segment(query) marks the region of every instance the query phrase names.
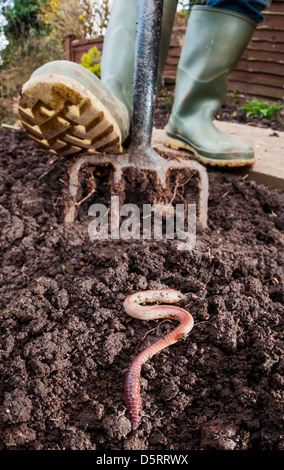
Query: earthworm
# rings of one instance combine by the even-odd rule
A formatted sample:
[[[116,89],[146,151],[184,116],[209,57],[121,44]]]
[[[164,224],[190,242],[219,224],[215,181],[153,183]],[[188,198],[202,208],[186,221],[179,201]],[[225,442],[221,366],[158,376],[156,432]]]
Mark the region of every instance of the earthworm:
[[[126,406],[131,422],[133,431],[138,428],[141,420],[140,375],[143,364],[154,355],[166,347],[178,341],[181,337],[185,337],[191,330],[194,324],[193,318],[190,313],[180,307],[169,305],[159,305],[145,306],[140,304],[145,303],[164,302],[167,304],[172,304],[177,302],[185,297],[181,292],[170,289],[164,289],[162,290],[151,290],[135,293],[126,298],[123,305],[126,311],[130,316],[143,320],[150,320],[154,319],[167,318],[179,321],[180,323],[174,330],[145,349],[133,360],[128,370],[125,381],[125,400]]]

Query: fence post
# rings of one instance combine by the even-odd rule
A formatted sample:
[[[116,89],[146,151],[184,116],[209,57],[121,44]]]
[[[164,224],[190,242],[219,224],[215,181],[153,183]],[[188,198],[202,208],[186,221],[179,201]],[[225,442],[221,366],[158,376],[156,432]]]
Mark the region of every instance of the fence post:
[[[65,48],[65,59],[69,61],[73,61],[73,55],[72,42],[75,38],[75,36],[73,35],[69,35],[65,37],[64,50]]]

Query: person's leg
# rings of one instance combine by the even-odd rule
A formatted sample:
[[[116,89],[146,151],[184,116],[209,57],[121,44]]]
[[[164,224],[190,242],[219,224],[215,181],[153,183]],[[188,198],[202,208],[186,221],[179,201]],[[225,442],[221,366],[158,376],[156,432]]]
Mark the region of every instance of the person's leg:
[[[173,109],[166,130],[165,146],[176,149],[187,149],[194,152],[197,158],[205,163],[222,166],[240,166],[254,163],[254,153],[250,144],[234,138],[219,131],[213,122],[215,113],[225,100],[229,73],[233,70],[241,57],[256,27],[256,23],[247,16],[227,9],[210,7],[206,6],[193,6],[189,19],[183,47],[179,62],[177,76]]]
[[[104,40],[102,60],[101,63],[101,80],[126,106],[130,113],[132,113],[134,67],[135,53],[136,22],[137,10],[137,0],[116,0],[113,5],[110,18]],[[178,0],[164,0],[160,45],[158,75],[157,80],[159,86],[162,76],[168,53],[176,10]]]
[[[239,13],[244,15],[248,17],[257,23],[261,23],[264,19],[262,13],[266,9],[270,6],[272,0],[236,0],[232,1],[228,0],[208,0],[205,6],[211,7],[220,8]]]

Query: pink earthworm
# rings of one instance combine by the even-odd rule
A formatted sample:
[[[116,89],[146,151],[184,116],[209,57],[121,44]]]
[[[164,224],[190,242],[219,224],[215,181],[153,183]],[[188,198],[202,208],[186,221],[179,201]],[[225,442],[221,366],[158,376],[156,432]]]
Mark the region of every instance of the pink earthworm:
[[[181,292],[170,289],[164,289],[162,290],[151,290],[135,293],[127,297],[124,302],[124,307],[126,311],[130,316],[143,320],[148,320],[166,318],[179,321],[180,323],[174,330],[145,349],[133,360],[128,370],[125,381],[125,402],[131,422],[133,431],[138,428],[141,420],[140,375],[143,364],[154,355],[166,347],[178,341],[181,337],[185,337],[191,330],[194,324],[194,320],[190,313],[180,307],[169,305],[156,305],[148,306],[140,305],[145,303],[164,302],[167,304],[172,304],[177,302],[185,297]]]

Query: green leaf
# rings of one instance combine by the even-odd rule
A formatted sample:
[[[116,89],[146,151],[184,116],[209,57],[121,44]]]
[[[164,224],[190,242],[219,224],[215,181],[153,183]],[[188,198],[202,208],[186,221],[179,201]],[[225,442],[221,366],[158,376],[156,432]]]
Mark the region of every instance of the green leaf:
[[[282,109],[282,105],[275,104],[271,105],[270,106],[268,101],[260,101],[256,98],[255,97],[251,100],[247,100],[246,103],[239,107],[239,109],[245,111],[247,117],[252,116],[257,116],[270,119],[274,119],[274,114],[277,110]]]
[[[61,267],[62,271],[65,276],[66,273],[66,266],[62,264]]]

